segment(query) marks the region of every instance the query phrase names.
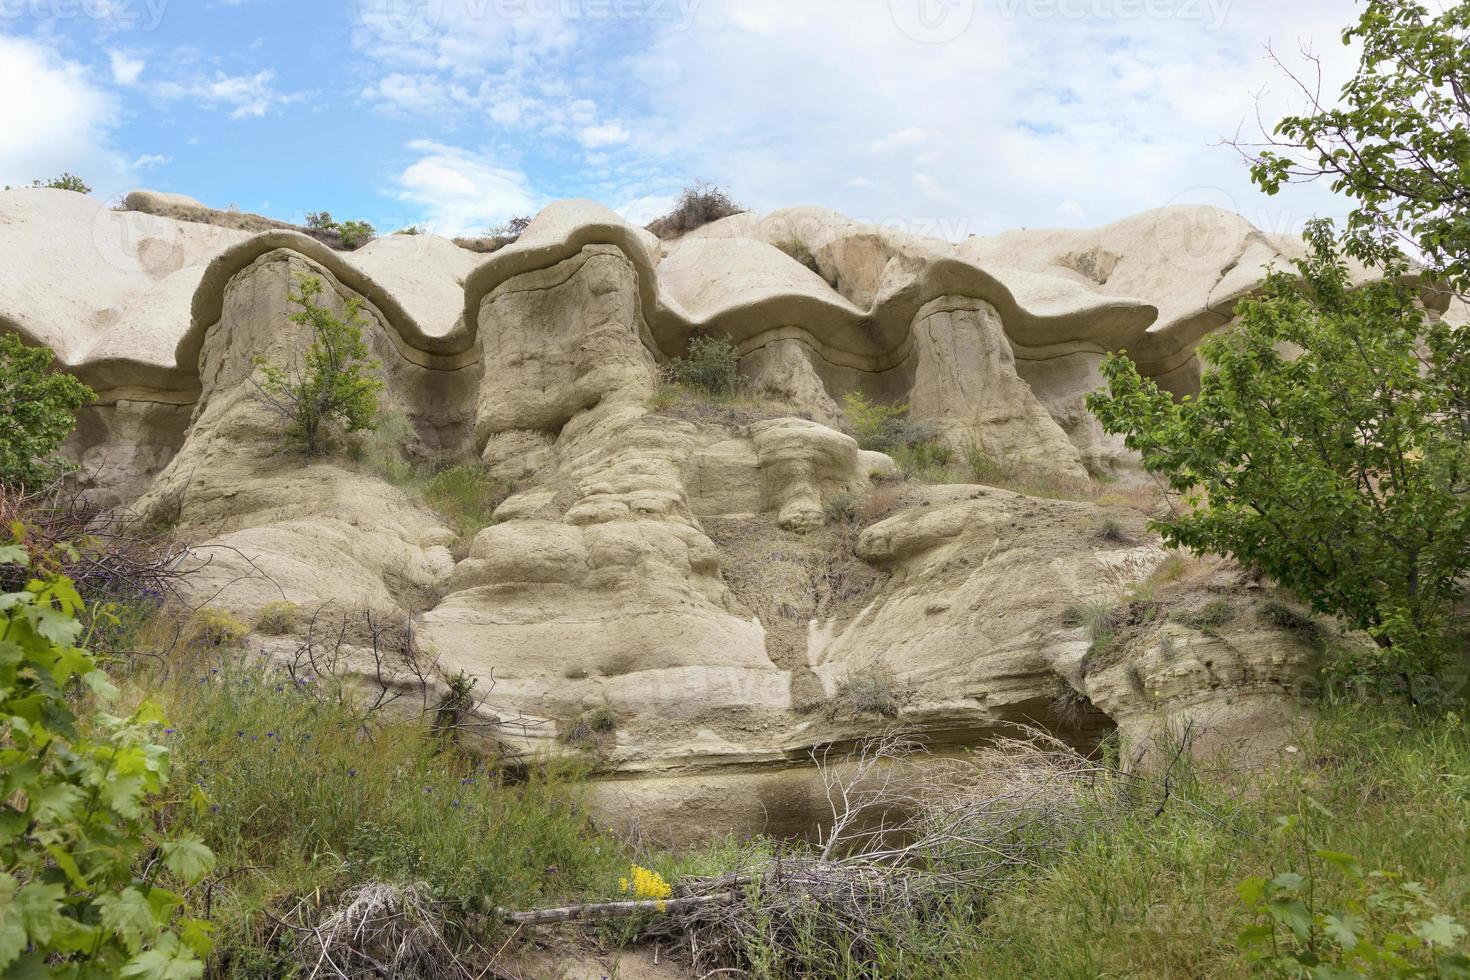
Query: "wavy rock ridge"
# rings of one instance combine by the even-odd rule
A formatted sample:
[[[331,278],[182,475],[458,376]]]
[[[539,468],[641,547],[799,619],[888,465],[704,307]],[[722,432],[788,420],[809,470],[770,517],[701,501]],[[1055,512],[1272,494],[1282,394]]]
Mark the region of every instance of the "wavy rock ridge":
[[[524,723],[498,735],[509,752],[581,752],[562,738],[583,712],[609,708],[618,727],[598,748],[605,814],[642,814],[645,828],[683,837],[704,829],[758,828],[775,810],[798,822],[813,788],[800,763],[814,745],[860,737],[892,721],[850,704],[855,680],[891,686],[900,722],[943,744],[972,745],[1017,722],[1041,723],[1082,743],[1119,724],[1139,740],[1162,717],[1213,717],[1224,730],[1286,716],[1288,687],[1312,660],[1300,640],[1253,622],[1208,634],[1170,625],[1168,658],[1146,652],[1154,632],[1130,633],[1138,657],[1098,663],[1067,610],[1081,602],[1112,602],[1165,561],[1134,509],[1043,500],[976,485],[903,489],[860,532],[826,526],[823,505],[839,494],[866,497],[893,463],[842,433],[841,396],[856,390],[934,421],[949,439],[1066,479],[1128,476],[1133,462],[1082,407],[1104,353],[1125,348],[1170,385],[1186,385],[1194,345],[1285,251],[1224,213],[1197,212],[1184,269],[1157,242],[1179,219],[1171,209],[1093,232],[1019,233],[955,245],[856,223],[818,208],[736,216],[665,242],[590,201],[549,206],[517,242],[485,258],[434,236],[388,236],[346,256],[294,231],[215,227],[189,201],[133,194],[131,204],[176,216],[107,210],[80,195],[30,189],[0,194],[0,251],[6,258],[0,326],[50,346],[100,393],[71,444],[95,496],[168,522],[214,557],[190,586],[250,620],[270,601],[395,617],[446,678],[463,671],[494,687],[492,702]],[[516,488],[487,529],[467,543],[412,496],[346,459],[302,460],[279,451],[278,425],[251,394],[257,358],[283,359],[305,341],[289,320],[291,283],[305,273],[323,278],[331,303],[363,297],[370,344],[383,365],[385,414],[402,420],[403,458],[437,465],[478,460]],[[699,333],[731,338],[747,374],[781,411],[705,418],[651,408],[663,365]],[[284,656],[301,637],[258,641]],[[1226,571],[1206,584],[1233,595]]]

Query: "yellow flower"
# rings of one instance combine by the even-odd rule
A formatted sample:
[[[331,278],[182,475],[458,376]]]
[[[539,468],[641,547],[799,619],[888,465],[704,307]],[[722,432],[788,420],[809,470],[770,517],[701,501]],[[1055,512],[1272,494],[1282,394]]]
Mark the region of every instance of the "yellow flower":
[[[634,864],[631,868],[631,881],[627,878],[619,878],[620,889],[625,892],[631,892],[634,898],[640,900],[657,900],[659,912],[665,909],[665,901],[672,893],[672,886],[655,871]]]

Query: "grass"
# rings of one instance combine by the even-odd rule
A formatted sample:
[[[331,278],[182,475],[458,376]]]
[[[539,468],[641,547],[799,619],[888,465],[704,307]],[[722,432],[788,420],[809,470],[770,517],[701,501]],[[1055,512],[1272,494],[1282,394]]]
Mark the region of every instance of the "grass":
[[[448,523],[461,539],[461,550],[465,550],[478,532],[494,523],[494,510],[515,491],[511,483],[496,477],[478,463],[438,466],[410,461],[404,457],[401,447],[411,440],[412,428],[406,416],[395,414],[381,418],[376,429],[358,441],[352,449],[352,458],[366,471],[419,497]]]
[[[583,809],[574,770],[538,769],[514,784],[481,761],[464,755],[422,723],[367,717],[326,678],[300,683],[235,651],[222,651],[167,673],[135,672],[126,683],[130,698],[150,697],[161,703],[171,721],[165,740],[172,751],[177,799],[164,811],[166,823],[200,834],[219,857],[221,882],[211,890],[209,910],[218,934],[223,976],[288,976],[295,933],[276,924],[286,917],[317,919],[349,888],[367,882],[421,883],[441,906],[451,931],[483,945],[499,928],[483,914],[499,904],[522,906],[612,896],[631,859],[623,845],[594,831]]]
[[[320,922],[356,887],[376,881],[425,889],[444,932],[472,964],[512,938],[489,913],[498,905],[522,908],[612,898],[632,862],[651,868],[676,885],[684,877],[717,875],[794,844],[723,840],[682,852],[638,850],[593,828],[583,808],[580,769],[544,765],[509,776],[418,722],[371,716],[329,678],[291,679],[241,652],[229,631],[206,629],[167,672],[141,667],[121,678],[126,702],[149,696],[162,704],[172,726],[162,735],[173,753],[175,795],[161,812],[163,825],[200,834],[221,861],[213,885],[188,896],[196,912],[207,910],[219,938],[213,976],[289,977],[302,934],[280,924]],[[1257,918],[1236,893],[1241,880],[1292,871],[1313,877],[1312,903],[1324,911],[1351,896],[1353,884],[1314,856],[1318,848],[1354,855],[1364,864],[1421,883],[1446,916],[1470,920],[1470,891],[1463,876],[1470,850],[1470,743],[1460,714],[1362,705],[1326,705],[1289,754],[1263,770],[1185,763],[1170,771],[1169,789],[1121,775],[1109,791],[1096,793],[1075,833],[1006,880],[943,904],[922,918],[874,923],[877,963],[844,961],[840,939],[795,922],[799,961],[765,959],[752,947],[746,976],[844,977],[1054,976],[1059,977],[1243,977],[1251,975],[1237,939]],[[878,667],[842,679],[833,702],[855,712],[893,718],[905,697],[895,674]],[[618,720],[604,708],[579,717],[574,727],[594,741],[613,732]],[[1101,630],[1117,610],[1099,605],[1070,610],[1069,622]],[[612,924],[593,931],[603,944],[632,942],[637,929]],[[1275,833],[1283,815],[1297,821],[1293,836]],[[1071,711],[1083,706],[1059,687]]]
[[[1464,922],[1470,914],[1470,892],[1462,878],[1470,853],[1470,807],[1470,743],[1458,716],[1407,716],[1386,708],[1334,707],[1305,736],[1295,760],[1257,777],[1250,793],[1230,773],[1193,775],[1172,805],[1136,807],[1119,815],[1103,815],[1054,863],[993,902],[988,918],[956,942],[951,958],[960,975],[1080,977],[1244,977],[1252,974],[1236,946],[1239,933],[1254,921],[1237,894],[1236,885],[1247,877],[1294,871],[1307,874],[1312,861],[1301,852],[1301,844],[1356,855],[1366,868],[1396,872],[1424,884],[1450,915]],[[1349,882],[1322,873],[1314,878],[1316,904],[1329,909],[1349,892]],[[1275,834],[1278,816],[1297,816],[1304,838],[1282,842]]]
[[[876,664],[862,669],[853,671],[840,678],[828,705],[830,711],[892,718],[897,717],[909,695],[891,668]]]

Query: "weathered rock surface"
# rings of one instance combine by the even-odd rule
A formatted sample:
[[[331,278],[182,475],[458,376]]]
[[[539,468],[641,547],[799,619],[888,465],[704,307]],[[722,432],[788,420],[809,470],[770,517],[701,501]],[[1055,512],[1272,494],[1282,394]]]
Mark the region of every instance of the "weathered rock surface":
[[[550,206],[517,242],[485,258],[432,236],[392,236],[345,256],[288,229],[217,229],[191,202],[140,198],[134,204],[191,220],[105,210],[78,195],[28,190],[0,194],[0,326],[51,346],[101,394],[71,441],[89,491],[102,503],[132,507],[210,557],[188,587],[247,620],[280,598],[329,616],[363,610],[396,624],[437,685],[463,672],[492,694],[482,709],[504,752],[590,754],[607,780],[596,789],[603,815],[669,838],[722,830],[799,830],[821,799],[807,763],[811,749],[901,725],[957,752],[1020,724],[1038,724],[1082,745],[1115,728],[1142,747],[1160,724],[1192,718],[1228,735],[1289,717],[1291,684],[1313,661],[1298,638],[1249,615],[1252,594],[1222,579],[1181,585],[1171,602],[1184,609],[1224,588],[1239,616],[1210,633],[1170,620],[1099,653],[1070,610],[1084,603],[1118,604],[1166,559],[1136,510],[1031,498],[984,486],[896,486],[894,464],[843,433],[842,396],[853,391],[934,422],[948,442],[1064,479],[1130,475],[1133,463],[1083,406],[1105,351],[1144,349],[1162,378],[1177,372],[1227,300],[1260,280],[1260,233],[1240,229],[1235,266],[1179,279],[1142,217],[1101,242],[1080,231],[954,245],[862,225],[818,208],[737,216],[663,243],[590,201]],[[362,298],[366,338],[382,368],[384,413],[402,419],[402,458],[425,464],[483,463],[488,478],[515,484],[491,525],[465,541],[419,499],[342,453],[307,461],[280,446],[281,423],[256,398],[258,358],[282,361],[308,341],[289,317],[291,284],[304,274],[322,278],[330,304]],[[656,409],[659,369],[698,333],[731,338],[756,395],[790,411],[670,413]],[[616,723],[591,744],[567,741],[582,716],[606,708]],[[256,641],[279,654],[305,641],[300,636]],[[114,262],[113,235],[132,243]]]

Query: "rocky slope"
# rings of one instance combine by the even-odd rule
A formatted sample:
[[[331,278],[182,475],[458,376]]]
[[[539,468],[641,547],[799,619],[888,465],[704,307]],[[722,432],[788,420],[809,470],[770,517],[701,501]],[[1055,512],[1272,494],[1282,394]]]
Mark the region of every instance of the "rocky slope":
[[[1182,564],[1159,548],[1127,488],[1140,474],[1082,406],[1105,352],[1127,348],[1146,371],[1176,390],[1188,390],[1199,338],[1228,324],[1230,305],[1294,248],[1218,211],[1166,209],[1093,231],[1021,232],[955,245],[866,226],[817,208],[737,216],[663,242],[592,202],[562,201],[544,210],[518,242],[485,257],[430,235],[385,237],[347,256],[288,229],[219,226],[185,200],[168,199],[167,215],[108,210],[82,195],[30,189],[0,194],[0,327],[47,345],[99,392],[70,446],[97,501],[133,508],[210,556],[188,588],[250,622],[272,601],[295,602],[314,624],[369,612],[419,664],[435,697],[461,672],[491,694],[476,710],[495,751],[588,754],[604,777],[596,792],[607,819],[673,839],[715,830],[797,830],[824,801],[807,765],[812,749],[902,725],[943,750],[974,745],[1018,722],[1040,725],[1082,744],[1117,726],[1140,752],[1164,723],[1192,723],[1217,743],[1279,730],[1316,652],[1311,637],[1257,613],[1265,590],[1222,565]],[[303,273],[321,277],[333,305],[361,296],[384,379],[383,411],[403,421],[402,458],[436,465],[483,461],[489,477],[515,486],[489,527],[465,542],[414,495],[339,454],[308,462],[280,448],[279,424],[253,394],[258,358],[282,360],[306,341],[289,319],[292,282]],[[1111,480],[1085,501],[1039,499],[987,486],[894,484],[888,457],[863,451],[843,429],[842,396],[855,390],[933,421],[955,448],[971,443],[1048,481]],[[761,412],[677,412],[658,407],[659,368],[701,333],[731,338],[763,406]],[[342,631],[332,649],[347,668],[371,675],[385,632]],[[859,521],[828,526],[823,506],[841,493],[863,503]],[[253,637],[252,644],[289,659],[307,642],[303,625],[293,637]],[[1111,642],[1079,609],[1114,610]],[[567,739],[592,712],[601,717],[595,739]]]

